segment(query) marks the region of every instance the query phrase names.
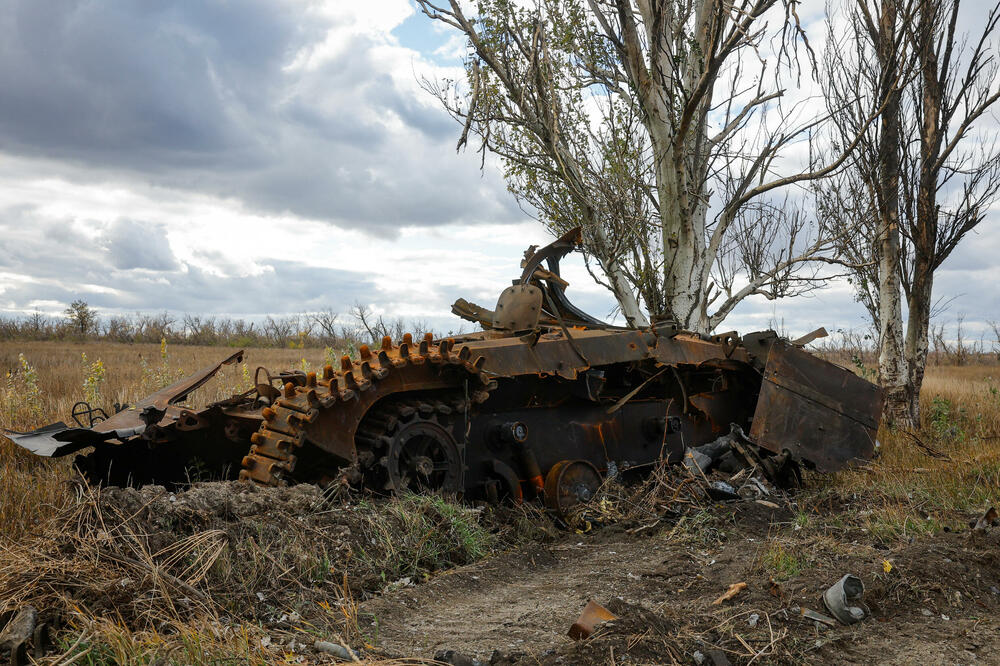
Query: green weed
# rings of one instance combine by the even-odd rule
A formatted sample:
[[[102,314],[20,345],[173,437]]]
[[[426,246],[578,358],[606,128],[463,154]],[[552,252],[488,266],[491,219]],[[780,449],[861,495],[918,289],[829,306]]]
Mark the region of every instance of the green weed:
[[[162,338],[160,344],[160,362],[154,366],[149,364],[146,359],[140,356],[141,376],[141,390],[144,396],[176,382],[184,376],[183,371],[171,367],[166,338]]]
[[[425,577],[434,572],[451,566],[467,564],[484,558],[493,553],[498,543],[496,535],[481,522],[481,511],[452,502],[438,496],[414,495],[403,495],[375,509],[367,503],[361,506],[366,512],[362,525],[366,546],[358,555],[371,573],[387,583],[406,577]]]
[[[29,363],[23,354],[18,354],[19,367],[6,373],[3,386],[0,390],[0,423],[10,428],[25,427],[31,427],[39,424],[43,417],[42,400],[42,391],[39,385],[38,374],[34,367]]]
[[[98,407],[102,406],[102,402],[101,387],[104,383],[106,378],[106,369],[104,364],[100,358],[92,363],[89,362],[86,353],[82,352],[81,358],[84,375],[83,387],[84,391],[85,399],[91,406]]]
[[[770,545],[761,557],[761,564],[767,573],[776,580],[785,581],[797,577],[804,569],[807,563],[781,542],[775,542]]]

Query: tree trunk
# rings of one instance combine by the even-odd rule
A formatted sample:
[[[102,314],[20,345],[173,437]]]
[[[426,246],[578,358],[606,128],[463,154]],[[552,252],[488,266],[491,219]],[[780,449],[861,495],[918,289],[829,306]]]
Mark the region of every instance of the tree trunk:
[[[881,73],[881,95],[886,101],[880,124],[878,155],[878,195],[881,200],[878,243],[879,264],[878,269],[879,288],[878,315],[878,379],[886,394],[884,414],[888,423],[904,427],[912,427],[907,386],[909,380],[904,354],[901,296],[899,217],[899,188],[900,152],[899,140],[900,94],[898,87],[899,57],[894,44],[898,14],[895,0],[884,0],[880,17],[878,55]]]
[[[711,105],[711,93],[705,92],[694,119],[684,130],[678,126],[677,109],[660,103],[661,122],[649,124],[652,143],[657,159],[656,168],[664,257],[664,289],[670,316],[683,328],[703,333],[709,332],[704,279],[706,274],[705,231],[708,211],[707,196],[701,176],[709,159],[707,152],[707,114],[702,112]],[[704,74],[708,56],[712,51],[711,21],[718,8],[715,0],[698,0],[694,9],[695,27],[693,44],[675,45],[678,52],[689,48],[683,79],[685,92],[693,91]],[[654,54],[658,60],[650,64],[666,72],[674,65],[665,59],[666,49]],[[684,95],[672,103],[683,105]]]
[[[938,77],[939,65],[934,40],[934,25],[940,6],[932,0],[921,0],[917,30],[922,110],[920,145],[920,169],[916,200],[916,228],[912,240],[914,248],[912,281],[908,297],[908,316],[905,349],[908,378],[908,409],[911,422],[915,427],[920,425],[920,392],[925,371],[928,348],[928,335],[932,297],[934,261],[937,251],[938,215],[937,195],[938,183],[938,168],[936,164],[941,151],[942,133],[940,118],[943,91]]]
[[[656,173],[664,262],[663,286],[666,314],[684,328],[707,333],[707,323],[701,315],[704,311],[703,294],[700,283],[705,240],[703,232],[706,212],[704,206],[691,206],[692,193],[688,191],[692,186],[683,150],[678,150],[673,144],[681,139],[672,135],[669,124],[665,122],[649,122],[650,134],[657,165]]]
[[[915,274],[908,301],[908,316],[905,349],[907,364],[907,408],[909,420],[913,427],[920,427],[920,393],[925,372],[928,352],[929,326],[932,299],[933,271],[926,260],[918,257],[914,270]]]
[[[617,301],[628,326],[635,328],[648,326],[649,322],[633,291],[630,283],[617,260],[606,252],[604,257],[598,257]],[[592,228],[597,242],[598,249],[602,250],[608,247],[608,241],[603,226],[599,224],[592,224]]]
[[[915,425],[911,418],[910,397],[908,388],[909,376],[906,359],[911,358],[908,353],[904,356],[903,322],[901,303],[899,265],[899,242],[898,229],[894,226],[887,226],[882,233],[879,242],[881,254],[879,264],[879,334],[878,381],[885,391],[884,417],[888,423],[909,429]],[[909,324],[914,322],[911,309]]]

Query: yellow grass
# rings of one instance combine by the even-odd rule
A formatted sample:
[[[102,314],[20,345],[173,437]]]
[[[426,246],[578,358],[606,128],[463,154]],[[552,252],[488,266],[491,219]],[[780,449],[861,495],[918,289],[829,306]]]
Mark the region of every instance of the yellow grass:
[[[73,404],[85,397],[89,376],[92,390],[103,366],[103,381],[97,381],[98,405],[108,409],[116,402],[131,404],[164,383],[220,361],[237,350],[224,347],[171,346],[164,355],[160,345],[109,343],[0,342],[0,427],[27,430],[56,421],[70,422]],[[275,663],[275,653],[260,646],[269,638],[266,628],[242,622],[223,626],[207,615],[204,621],[176,622],[160,630],[138,629],[82,609],[67,618],[68,624],[56,636],[56,644],[65,659],[86,664],[151,663],[168,653],[172,663]],[[79,492],[73,482],[72,456],[56,461],[31,456],[0,436],[0,553],[22,552],[16,545],[40,534],[52,534],[53,523]],[[225,367],[217,378],[190,398],[191,404],[204,404],[246,389],[257,365],[274,371],[288,369],[314,370],[336,360],[328,349],[248,349],[244,363]],[[421,659],[403,660],[363,659],[362,663],[377,666],[427,663]],[[295,654],[292,663],[330,663],[332,659]],[[335,633],[323,635],[336,640]]]
[[[922,427],[913,435],[942,457],[936,457],[915,442],[912,436],[882,427],[879,438],[881,445],[879,457],[866,466],[827,477],[815,475],[810,478],[820,489],[858,498],[856,516],[857,524],[884,537],[907,537],[936,531],[946,526],[956,527],[1000,500],[1000,366],[971,365],[967,366],[929,366],[922,394]]]
[[[149,392],[150,386],[143,386],[143,361],[152,375],[164,367],[160,345],[95,342],[72,343],[0,341],[0,373],[19,368],[18,357],[20,353],[37,370],[42,396],[43,421],[68,420],[73,403],[85,397],[84,381],[87,375],[81,356],[86,353],[88,366],[100,359],[106,370],[106,379],[100,389],[104,406],[109,407],[115,402],[132,404]],[[307,367],[315,371],[330,361],[323,349],[252,349],[247,351],[244,364],[251,375],[257,366],[264,366],[272,370]],[[177,346],[167,348],[166,372],[181,376],[217,362],[237,350],[223,347]],[[210,401],[223,397],[243,386],[243,366],[226,366],[216,382],[211,383],[195,400]],[[0,423],[6,427],[33,427],[40,424],[3,422],[5,415],[0,413]]]

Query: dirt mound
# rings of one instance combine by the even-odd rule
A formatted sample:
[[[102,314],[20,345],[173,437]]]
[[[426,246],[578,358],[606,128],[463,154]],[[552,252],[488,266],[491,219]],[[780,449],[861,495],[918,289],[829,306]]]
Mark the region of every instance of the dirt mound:
[[[312,485],[267,489],[239,482],[198,483],[179,493],[161,487],[80,489],[78,498],[31,539],[2,544],[5,556],[0,562],[0,615],[29,605],[39,609],[41,620],[51,626],[107,636],[119,629],[149,638],[154,653],[163,650],[163,634],[207,635],[224,646],[227,635],[247,633],[261,650],[300,651],[318,636],[363,649],[370,641],[360,633],[355,616],[356,599],[422,581],[436,570],[479,560],[504,547],[513,523],[488,510],[463,506],[437,497],[368,498],[354,495],[334,498]]]
[[[282,488],[265,488],[241,482],[210,482],[196,484],[181,492],[169,492],[162,486],[145,486],[140,489],[113,487],[102,490],[99,495],[101,508],[114,510],[118,513],[130,515],[144,514],[153,524],[160,519],[168,521],[173,525],[187,523],[194,525],[203,524],[214,519],[227,521],[271,514],[301,515],[307,516],[330,506],[328,498],[318,486],[305,484]]]
[[[180,538],[217,529],[225,535],[227,543],[236,549],[246,545],[267,548],[270,555],[298,544],[308,544],[308,550],[299,553],[298,569],[322,564],[331,566],[348,561],[352,551],[352,534],[357,534],[359,519],[355,505],[331,502],[317,486],[305,484],[283,488],[264,488],[240,482],[213,482],[196,484],[181,492],[170,492],[160,486],[146,486],[140,489],[111,487],[99,492],[97,510],[102,518],[110,516],[113,523],[139,534],[152,552],[167,548]]]
[[[897,540],[863,529],[850,505],[806,512],[804,496],[707,504],[669,490],[606,493],[566,531],[541,530],[529,508],[496,510],[459,504],[432,496],[409,496],[386,500],[354,495],[332,499],[313,485],[265,489],[239,483],[202,483],[175,494],[162,488],[82,490],[77,501],[31,540],[4,544],[0,568],[0,614],[31,603],[47,621],[86,636],[98,622],[105,637],[121,626],[129,641],[150,640],[149,654],[167,654],[163,635],[210,637],[224,655],[236,633],[266,662],[288,653],[316,655],[311,643],[318,635],[371,655],[430,658],[446,649],[504,666],[535,664],[706,663],[723,654],[731,663],[931,662],[986,663],[1000,646],[1000,529],[973,536],[967,529]],[[797,607],[824,612],[819,595],[846,572],[863,579],[872,617],[857,625],[826,627],[801,619]],[[590,598],[617,615],[586,641],[573,642],[565,633]],[[747,583],[738,596],[717,605],[713,602],[735,582]]]
[[[269,490],[238,483],[205,483],[176,494],[155,486],[133,489],[84,490],[76,504],[53,520],[38,537],[10,546],[0,570],[0,613],[31,603],[49,620],[60,626],[75,614],[111,617],[134,629],[160,628],[170,623],[208,617],[224,623],[237,619],[268,623],[281,616],[316,609],[315,599],[342,590],[337,574],[345,571],[353,553],[360,516],[353,506],[332,504],[313,485]]]

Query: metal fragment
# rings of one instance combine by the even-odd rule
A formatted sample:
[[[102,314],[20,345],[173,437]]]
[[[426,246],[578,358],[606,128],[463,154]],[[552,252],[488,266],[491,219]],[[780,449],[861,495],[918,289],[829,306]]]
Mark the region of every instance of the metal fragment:
[[[582,640],[591,636],[596,629],[598,625],[604,622],[617,619],[617,617],[607,609],[593,600],[589,600],[578,618],[571,626],[567,634],[572,640]]]

